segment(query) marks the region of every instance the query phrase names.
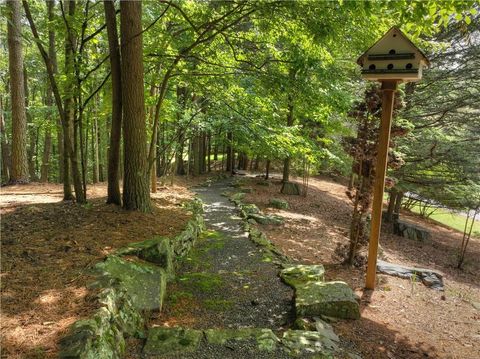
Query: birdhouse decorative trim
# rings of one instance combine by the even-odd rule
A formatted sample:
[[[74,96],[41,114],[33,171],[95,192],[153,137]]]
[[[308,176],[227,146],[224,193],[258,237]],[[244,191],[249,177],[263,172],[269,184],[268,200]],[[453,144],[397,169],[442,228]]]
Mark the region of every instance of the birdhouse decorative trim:
[[[408,82],[417,81],[422,78],[422,72],[423,68],[429,66],[430,62],[423,52],[415,46],[401,30],[396,27],[392,27],[387,33],[374,44],[362,55],[358,58],[357,62],[362,68],[362,78],[369,80],[376,80],[380,81],[393,80],[400,82]]]

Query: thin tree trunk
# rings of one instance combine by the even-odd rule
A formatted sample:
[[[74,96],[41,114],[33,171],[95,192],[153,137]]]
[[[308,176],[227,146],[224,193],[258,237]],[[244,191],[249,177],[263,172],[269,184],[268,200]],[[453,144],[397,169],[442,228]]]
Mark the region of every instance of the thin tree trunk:
[[[66,144],[66,149],[65,153],[68,153],[76,200],[79,203],[86,203],[86,198],[82,181],[82,177],[78,162],[78,127],[75,123],[75,112],[74,94],[67,91],[67,95],[64,101],[65,122],[64,140]],[[72,77],[74,73],[74,54],[75,36],[67,31],[65,46],[65,72],[67,75],[67,80],[73,85],[74,82]],[[67,6],[67,11],[69,20],[72,21],[75,14],[76,5],[75,0],[71,0],[64,2]],[[68,188],[70,184],[68,180]]]
[[[67,116],[63,105],[62,100],[55,77],[55,63],[49,56],[45,50],[40,39],[37,29],[30,10],[28,2],[24,0],[22,1],[26,16],[36,43],[46,66],[47,73],[49,82],[51,86],[55,101],[60,117],[64,136],[63,137],[64,154],[63,158],[64,168],[64,200],[72,200],[73,196],[71,191],[69,175],[69,154],[74,151],[71,148],[71,143],[70,138],[68,135],[68,125]]]
[[[122,89],[122,103],[124,107],[124,168],[123,197],[124,207],[128,210],[138,210],[144,212],[151,211],[147,158],[145,110],[144,93],[144,81],[142,31],[142,1],[122,1],[120,5],[121,9],[121,43]]]
[[[226,162],[226,171],[229,172],[233,173],[233,163],[234,163],[232,158],[233,146],[232,141],[233,143],[233,135],[231,131],[230,130],[227,134]]]
[[[93,129],[92,144],[92,148],[94,153],[93,164],[93,182],[98,184],[100,177],[99,154],[99,137],[98,122],[96,117],[93,122]]]
[[[55,34],[53,22],[54,20],[54,14],[53,10],[55,5],[54,1],[46,0],[47,11],[49,24],[48,28],[49,46],[48,51],[53,67],[53,72],[57,73],[57,67],[55,43]],[[43,152],[42,156],[41,175],[40,182],[48,182],[50,167],[50,156],[52,148],[52,139],[51,126],[47,127],[45,135]],[[51,84],[49,83],[47,87],[46,100],[46,105],[49,107],[48,112],[48,120],[50,123],[53,119],[53,111],[52,107],[54,104]],[[57,138],[59,140],[58,144],[59,156],[59,167],[60,179],[63,175],[63,148],[60,143],[63,143],[63,138],[61,134],[61,125],[57,130],[58,133]],[[53,123],[58,124],[58,120]]]
[[[157,192],[157,179],[156,168],[158,155],[157,154],[158,152],[157,141],[159,129],[155,124],[155,116],[156,106],[151,105],[149,109],[149,119],[151,123],[153,134],[151,140],[154,146],[154,150],[155,158],[152,159],[152,163],[149,163],[150,183],[150,190],[153,194]],[[153,82],[150,88],[150,95],[153,99],[157,92]],[[156,74],[160,69],[159,65],[156,67]]]
[[[200,135],[197,133],[193,136],[192,146],[193,168],[193,176],[197,176],[200,174],[201,168],[201,142]],[[197,130],[195,132],[198,132],[198,128]]]
[[[265,176],[265,180],[268,180],[269,179],[270,165],[270,159],[267,159],[266,163]]]
[[[34,128],[32,121],[31,116],[28,110],[29,108],[29,100],[30,94],[28,84],[28,73],[25,65],[23,69],[24,75],[24,83],[25,105],[26,110],[27,130],[28,145],[27,152],[27,160],[28,170],[30,181],[36,181],[35,164],[34,155],[36,151],[36,140],[35,138],[36,128]]]
[[[108,155],[108,188],[107,203],[111,203],[121,205],[121,198],[119,182],[120,170],[119,172],[120,160],[121,130],[122,126],[122,98],[121,67],[120,48],[119,50],[115,8],[112,0],[105,0],[104,7],[108,38],[109,45],[112,88],[112,117],[110,139],[110,143]]]
[[[207,169],[210,174],[211,170],[211,140],[212,138],[211,133],[209,133],[207,139],[207,147],[208,145],[207,152]]]
[[[218,144],[217,137],[216,135],[215,137],[213,153],[213,160],[216,161],[218,160],[218,146],[219,148]],[[220,135],[218,136],[219,138],[220,136]]]
[[[392,222],[395,205],[397,195],[397,191],[395,187],[390,190],[388,206],[387,212],[385,216],[385,221],[390,222]]]
[[[9,20],[7,23],[9,58],[10,88],[12,113],[12,146],[10,183],[28,183],[27,142],[27,124],[25,102],[24,83],[23,60],[23,54],[21,32],[21,2],[17,0],[9,0],[7,3]]]
[[[469,218],[470,210],[469,208],[466,219],[463,237],[461,246],[460,255],[458,261],[457,268],[460,269],[462,268],[465,257],[466,252],[471,236],[473,228],[473,226],[476,220],[476,217],[479,212],[478,206],[475,210],[473,217],[470,224],[470,227],[467,234],[467,226]]]
[[[399,215],[402,203],[403,198],[404,196],[404,192],[402,191],[397,191],[396,196],[394,210],[393,214],[397,214]]]
[[[152,163],[150,170],[150,180],[151,188],[150,190],[152,193],[156,193],[157,191],[157,185],[156,166],[156,158]],[[157,142],[158,133],[158,129],[153,128],[155,129],[152,130],[156,132],[152,138],[155,143]],[[156,153],[157,153],[156,149],[155,152]]]
[[[186,105],[186,94],[187,90],[186,87],[181,87],[177,85],[176,93],[177,97],[177,103],[178,109],[176,114],[177,118],[177,131],[178,145],[176,151],[175,161],[176,165],[176,175],[184,175],[185,173],[183,155],[185,144],[185,132],[182,127],[182,120],[184,112]]]
[[[40,182],[48,182],[48,177],[50,165],[50,157],[52,145],[52,136],[51,129],[49,128],[45,131],[44,145],[42,157],[41,173]]]
[[[40,182],[48,182],[48,177],[50,166],[50,157],[52,146],[52,133],[50,125],[48,125],[45,131],[44,143],[43,148],[41,169]],[[51,108],[53,104],[53,100],[51,90],[48,86],[46,96],[45,103],[48,108],[48,113],[47,117],[49,124],[52,120],[52,113]]]
[[[35,159],[36,147],[37,140],[36,139],[37,128],[32,128],[30,132],[29,141],[29,146],[27,150],[28,164],[29,178],[30,176],[31,181],[36,181]]]
[[[0,125],[1,147],[2,173],[2,182],[8,182],[10,178],[10,163],[11,158],[10,155],[10,149],[8,141],[8,137],[5,128],[3,104],[3,97],[4,96],[0,95]]]
[[[289,95],[288,98],[288,106],[287,125],[288,127],[292,126],[294,121],[293,111],[294,111],[293,99],[291,95]],[[283,173],[282,182],[284,183],[289,182],[290,168],[291,161],[290,157],[286,157],[284,161]]]

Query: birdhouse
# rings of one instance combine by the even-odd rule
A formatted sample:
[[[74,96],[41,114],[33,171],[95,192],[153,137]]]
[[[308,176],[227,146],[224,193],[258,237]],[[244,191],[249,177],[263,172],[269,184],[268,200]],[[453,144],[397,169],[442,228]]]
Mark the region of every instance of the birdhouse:
[[[392,27],[388,32],[373,45],[362,55],[358,58],[357,62],[362,68],[362,77],[367,80],[376,80],[380,81],[393,80],[401,82],[413,82],[422,79],[422,72],[423,68],[429,66],[430,62],[420,49],[418,49],[397,27]]]

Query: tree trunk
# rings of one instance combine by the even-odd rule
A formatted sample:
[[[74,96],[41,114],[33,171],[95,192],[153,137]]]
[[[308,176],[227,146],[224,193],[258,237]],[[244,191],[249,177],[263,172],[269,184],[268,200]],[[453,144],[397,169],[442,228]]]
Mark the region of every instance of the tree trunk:
[[[121,138],[122,116],[122,94],[120,49],[119,48],[115,8],[112,0],[106,0],[104,3],[105,18],[107,27],[108,40],[109,46],[112,88],[112,117],[110,139],[110,145],[108,155],[108,176],[107,203],[111,203],[121,205],[121,196],[119,182],[120,146]]]
[[[156,193],[157,191],[157,185],[156,166],[156,159],[152,162],[150,170],[150,179],[151,189],[150,189],[152,193]],[[156,144],[158,135],[158,127],[157,129],[153,128],[153,131],[155,131],[155,133],[152,139],[155,144]],[[155,152],[156,153],[157,153],[156,149]]]
[[[177,86],[176,92],[178,109],[176,114],[177,118],[177,133],[178,145],[176,149],[175,159],[176,167],[176,171],[175,171],[177,175],[184,175],[185,173],[183,155],[185,144],[185,135],[184,131],[182,127],[182,119],[185,107],[186,107],[186,87]]]
[[[391,222],[393,218],[394,209],[397,195],[397,191],[396,188],[392,188],[390,191],[389,195],[389,199],[387,212],[385,216],[385,221],[387,222]]]
[[[149,163],[150,185],[150,190],[153,194],[157,192],[157,173],[156,173],[158,154],[158,149],[157,142],[159,130],[158,126],[155,125],[155,116],[156,106],[151,105],[149,109],[149,117],[150,123],[152,130],[152,135],[151,140],[154,147],[153,152],[155,157],[151,159],[151,163]],[[151,98],[155,98],[157,91],[154,83],[152,82],[150,89],[150,94]],[[156,74],[160,69],[159,65],[156,67]]]
[[[40,182],[48,182],[50,167],[50,157],[52,149],[52,135],[51,128],[49,125],[45,133],[44,145],[42,157],[41,173]],[[53,25],[54,17],[53,11],[55,3],[52,1],[46,0],[48,18],[49,22],[48,32],[49,40],[49,46],[48,50],[50,59],[51,59],[53,67],[53,73],[57,72],[56,52],[55,45],[55,33]],[[54,104],[53,97],[52,88],[49,82],[47,89],[46,98],[45,102],[48,107],[48,121],[49,123],[54,119],[53,113],[54,113],[52,108]],[[58,131],[61,140],[58,144],[60,164],[59,165],[60,178],[62,177],[63,171],[63,151],[59,151],[62,147],[63,137],[61,137],[61,127]]]
[[[27,154],[28,160],[27,158],[29,176],[31,181],[35,181],[37,180],[36,176],[35,159],[35,154],[37,150],[36,147],[37,142],[36,135],[38,131],[36,130],[39,128],[32,128],[30,132],[29,141],[29,146],[27,150]]]
[[[74,95],[71,90],[67,90],[67,94],[64,103],[65,118],[64,125],[64,141],[66,145],[65,152],[69,160],[75,193],[76,201],[79,203],[86,203],[86,198],[82,181],[82,178],[78,162],[78,129],[75,123],[75,110]],[[67,31],[66,35],[65,50],[65,72],[67,75],[67,80],[73,87],[74,65],[74,56],[75,36]],[[73,21],[76,5],[75,0],[70,0],[65,2],[67,6],[68,20]],[[70,179],[68,175],[68,182],[67,179],[67,174],[65,177],[64,190],[67,185],[70,189]],[[69,173],[66,169],[64,173]]]
[[[268,180],[269,179],[270,165],[270,161],[268,158],[266,162],[265,176],[265,180]]]
[[[294,121],[293,111],[294,111],[293,99],[291,95],[289,95],[288,98],[288,106],[287,125],[288,127],[292,126]],[[284,161],[283,173],[282,182],[285,183],[289,181],[290,169],[291,160],[290,157],[286,157]]]
[[[229,172],[233,172],[233,160],[232,156],[233,152],[233,145],[232,143],[233,139],[233,135],[231,131],[230,130],[227,134],[227,139],[226,158],[226,171]]]
[[[124,171],[123,196],[124,208],[128,210],[138,210],[144,212],[151,211],[147,158],[145,110],[144,97],[144,81],[142,31],[142,1],[122,1],[120,5],[121,9],[121,48],[122,84],[122,102],[124,109]]]
[[[1,169],[2,171],[2,183],[9,181],[10,177],[10,159],[11,161],[10,153],[10,149],[8,141],[8,137],[6,132],[4,119],[3,98],[0,94],[0,125],[1,147],[1,157],[2,165]]]
[[[211,170],[211,138],[211,133],[209,133],[207,137],[207,170],[210,174]]]
[[[18,0],[11,0],[7,1],[9,20],[7,24],[8,38],[10,87],[12,114],[12,147],[10,183],[28,183],[27,142],[27,124],[25,103],[23,61],[23,57],[21,31],[21,2]]]
[[[45,131],[44,145],[42,157],[41,173],[40,182],[48,182],[48,177],[50,165],[49,163],[50,161],[50,157],[52,145],[52,136],[51,129],[49,128]]]
[[[93,183],[98,183],[100,175],[99,174],[100,171],[99,166],[99,139],[98,122],[96,117],[93,122],[93,134],[92,139],[93,161]]]
[[[193,136],[192,147],[193,169],[193,176],[198,176],[201,172],[201,135],[197,133]],[[198,130],[195,131],[198,132]]]
[[[399,215],[399,214],[401,207],[404,195],[404,192],[402,191],[398,191],[396,195],[395,204],[393,213],[397,215]]]
[[[215,142],[213,152],[213,159],[214,161],[218,161],[218,143],[216,135],[215,137]],[[220,137],[219,135],[218,137]]]
[[[55,78],[55,66],[54,59],[50,58],[48,54],[45,50],[42,44],[27,1],[22,1],[26,16],[36,43],[42,57],[46,66],[49,83],[51,86],[55,101],[61,120],[62,127],[64,135],[63,138],[64,154],[63,158],[64,168],[64,200],[71,200],[73,197],[70,186],[69,171],[69,156],[71,151],[71,145],[70,136],[68,136],[68,125],[67,116],[62,102],[62,98]]]

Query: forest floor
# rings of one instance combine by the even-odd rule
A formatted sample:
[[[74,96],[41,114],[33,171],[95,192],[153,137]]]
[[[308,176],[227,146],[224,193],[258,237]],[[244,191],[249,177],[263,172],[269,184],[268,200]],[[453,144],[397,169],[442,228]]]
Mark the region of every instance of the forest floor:
[[[106,205],[106,184],[90,185],[88,193],[89,202],[85,205],[77,205],[71,202],[62,202],[62,185],[36,183],[2,187],[0,198],[1,230],[1,358],[36,358],[55,357],[58,352],[57,341],[76,320],[87,317],[96,309],[95,293],[86,286],[93,281],[90,270],[94,264],[100,261],[109,253],[131,242],[148,239],[155,235],[173,235],[181,232],[190,216],[180,205],[194,195],[186,187],[205,179],[199,177],[195,182],[176,179],[174,186],[159,186],[157,194],[152,194],[154,209],[152,214],[128,212],[114,205]]]
[[[334,251],[338,243],[347,243],[352,208],[351,203],[345,194],[346,186],[328,178],[310,178],[308,196],[291,196],[279,194],[281,185],[279,180],[271,180],[271,186],[258,185],[258,179],[246,179],[254,191],[246,196],[245,202],[254,203],[267,213],[274,213],[285,218],[285,224],[281,226],[261,226],[267,237],[287,255],[296,261],[308,264],[324,264],[327,280],[343,280],[351,286],[361,298],[362,319],[355,321],[340,321],[334,324],[336,331],[342,338],[352,342],[364,358],[480,358],[480,238],[472,238],[463,271],[455,268],[456,256],[463,234],[408,212],[401,214],[402,219],[428,229],[432,237],[426,242],[418,242],[393,235],[391,225],[384,224],[381,233],[382,258],[388,262],[436,270],[444,274],[445,292],[440,292],[427,288],[422,283],[379,274],[377,289],[373,292],[364,290],[364,271],[339,265],[339,259],[335,258]],[[280,210],[267,207],[271,198],[279,198],[289,201],[289,210]]]

